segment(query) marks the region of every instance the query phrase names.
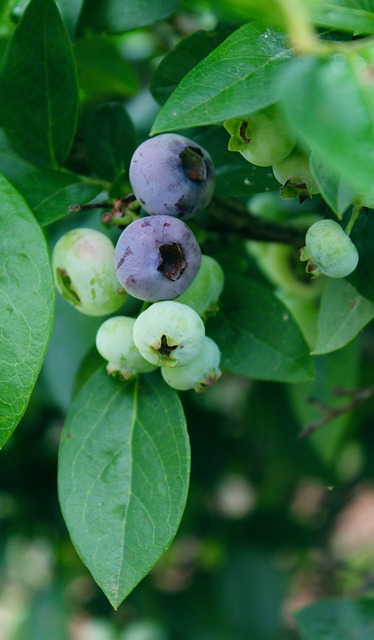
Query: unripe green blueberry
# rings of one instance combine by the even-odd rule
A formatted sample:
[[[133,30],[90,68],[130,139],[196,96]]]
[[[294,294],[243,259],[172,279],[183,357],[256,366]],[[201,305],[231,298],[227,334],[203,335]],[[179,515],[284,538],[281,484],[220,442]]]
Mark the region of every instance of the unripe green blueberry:
[[[177,390],[184,390],[193,389],[197,392],[202,392],[215,383],[222,374],[219,368],[220,360],[220,351],[216,343],[210,337],[205,336],[200,350],[193,360],[184,365],[173,368],[167,367],[161,367],[161,373],[163,378],[168,385]]]
[[[101,356],[108,361],[107,370],[109,374],[119,373],[123,379],[128,379],[139,373],[146,373],[154,370],[155,366],[151,364],[142,357],[134,343],[133,338],[133,327],[136,319],[125,316],[117,316],[107,319],[100,327],[96,336],[96,347]]]
[[[172,366],[188,364],[200,351],[205,333],[204,323],[200,317],[191,307],[175,301],[161,301],[155,303],[139,315],[134,324],[133,333],[134,342],[143,357],[154,365],[174,367]]]
[[[306,246],[300,251],[300,259],[307,262],[306,270],[314,276],[322,274],[332,278],[343,278],[353,272],[357,265],[359,257],[356,247],[340,225],[336,222],[332,220],[320,220],[312,225],[307,232],[305,240]]]
[[[191,307],[202,317],[215,314],[218,310],[218,301],[224,286],[224,274],[222,269],[218,262],[213,258],[203,254],[199,272],[189,287],[182,295],[178,296],[175,300]]]
[[[110,239],[102,233],[92,229],[80,228],[67,233],[59,239],[53,251],[52,260],[52,266],[56,286],[63,298],[76,307],[77,310],[87,315],[94,316],[106,315],[117,311],[125,301],[125,293],[121,287],[116,276],[114,266],[114,247]]]
[[[291,152],[295,145],[295,137],[286,129],[282,115],[276,105],[272,105],[268,107],[252,113],[247,116],[230,119],[224,122],[224,126],[231,136],[228,146],[228,150],[237,151],[248,161],[258,166],[269,166],[286,158]]]
[[[295,149],[290,155],[278,163],[274,163],[272,168],[275,177],[282,185],[281,194],[283,198],[287,198],[300,197],[302,200],[314,194],[319,193],[319,188],[311,172],[309,164],[309,157],[299,149]]]

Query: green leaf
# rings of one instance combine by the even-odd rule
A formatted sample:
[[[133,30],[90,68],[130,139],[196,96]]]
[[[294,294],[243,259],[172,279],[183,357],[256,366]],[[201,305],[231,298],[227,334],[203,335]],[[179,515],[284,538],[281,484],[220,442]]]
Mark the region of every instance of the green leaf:
[[[319,26],[330,27],[337,30],[347,31],[356,35],[361,34],[365,34],[369,35],[374,33],[374,5],[372,0],[338,0],[325,2],[327,0],[313,0],[310,2],[311,14],[314,22]]]
[[[369,191],[372,186],[372,178],[374,171],[374,85],[371,79],[370,71],[374,58],[374,43],[370,43],[360,48],[350,51],[350,55],[336,54],[330,57],[322,58],[305,57],[291,61],[280,75],[284,103],[287,112],[301,139],[308,144],[330,171],[342,176],[350,187]]]
[[[354,198],[354,194],[346,182],[339,176],[328,168],[324,162],[313,153],[310,158],[310,169],[318,185],[321,195],[330,208],[340,220],[344,213],[351,204]]]
[[[70,0],[56,0],[56,3],[59,9],[64,22],[71,37],[73,37],[76,31],[77,26],[84,2],[84,0],[74,0],[74,3]]]
[[[131,0],[131,2],[123,2],[123,0],[86,0],[82,20],[82,24],[99,31],[106,31],[110,33],[118,33],[128,31],[149,25],[153,23],[168,17],[177,9],[180,0]]]
[[[94,36],[90,35],[77,41],[75,45],[75,52],[81,89],[88,95],[98,96],[102,95],[106,96],[127,97],[135,94],[139,87],[138,78],[133,66],[124,58],[115,43],[103,36]]]
[[[40,224],[45,226],[67,215],[69,206],[76,203],[85,203],[90,201],[102,192],[102,185],[86,184],[80,177],[73,173],[56,171],[45,169],[40,169],[11,182],[23,196],[27,203],[33,211]]]
[[[373,259],[374,251],[374,219],[373,212],[363,209],[355,223],[350,235],[353,242],[356,246],[359,254],[359,261],[355,271],[347,278],[362,296],[363,296],[374,302],[374,263]]]
[[[314,374],[313,361],[308,352],[307,346],[296,323],[283,305],[275,296],[271,290],[254,280],[241,276],[230,274],[226,279],[225,289],[220,299],[220,313],[208,323],[207,332],[218,344],[222,353],[222,368],[238,375],[266,380],[290,382],[299,382],[312,379]]]
[[[316,602],[309,606],[298,611],[295,616],[298,629],[300,631],[302,640],[371,640],[374,636],[374,603],[370,600],[350,600],[346,599],[340,600],[330,598]]]
[[[163,59],[157,68],[150,84],[150,89],[154,97],[160,104],[164,104],[184,76],[217,47],[218,47],[232,31],[224,29],[216,31],[197,31],[182,39]]]
[[[5,443],[17,425],[25,411],[43,361],[53,322],[54,302],[54,286],[45,239],[40,228],[31,212],[22,198],[4,178],[0,175],[1,206],[0,227],[0,253],[2,261],[2,269],[0,273],[0,447]]]
[[[55,171],[50,169],[36,169],[35,166],[25,160],[15,152],[9,144],[4,132],[0,128],[0,172],[8,179],[24,198],[36,216],[41,225],[44,226],[66,215],[68,207],[72,204],[89,202],[101,192],[104,186],[99,181],[96,185],[94,180],[86,182],[79,176],[70,172]]]
[[[349,282],[344,279],[338,280],[330,280],[324,289],[322,296],[318,320],[318,329],[316,345],[313,354],[322,354],[337,350],[344,346],[354,339],[364,326],[370,322],[374,317],[374,303],[361,296],[357,291]]]
[[[62,164],[68,155],[75,133],[78,103],[76,70],[67,32],[54,1],[50,0],[31,0],[25,11],[21,21],[14,31],[4,57],[0,78],[0,91],[4,98],[0,101],[0,114],[3,126],[10,141],[17,152],[34,163],[55,168]]]
[[[279,94],[273,81],[280,68],[291,54],[286,47],[284,36],[255,23],[251,23],[242,27],[236,31],[185,76],[157,116],[151,132],[156,133],[188,127],[220,123],[231,117],[240,116],[270,105],[278,100]]]
[[[222,198],[246,196],[267,191],[274,191],[279,189],[279,184],[276,180],[272,171],[271,167],[260,167],[248,162],[238,153],[232,152],[228,150],[229,135],[223,127],[210,127],[197,134],[194,139],[201,145],[211,154],[214,164],[216,172],[216,178],[215,195]]]
[[[74,3],[70,0],[56,0],[56,4],[59,9],[62,18],[70,35],[73,39],[77,25],[82,8],[84,0],[74,0]],[[13,8],[12,14],[19,20],[23,14],[27,5],[29,4],[30,0],[20,0]]]
[[[113,181],[123,172],[128,170],[131,158],[137,146],[136,134],[131,119],[122,103],[114,102],[101,105],[93,112],[86,129],[86,157],[92,171],[106,180]]]
[[[3,130],[0,128],[0,171],[7,179],[11,181],[14,179],[20,178],[35,171],[35,166],[27,161],[15,152],[11,146]]]
[[[128,383],[109,377],[102,368],[84,385],[72,404],[62,436],[59,463],[59,493],[62,510],[73,542],[79,554],[114,607],[118,606],[148,572],[171,543],[183,513],[188,487],[190,453],[184,415],[177,394],[161,381],[158,373]]]

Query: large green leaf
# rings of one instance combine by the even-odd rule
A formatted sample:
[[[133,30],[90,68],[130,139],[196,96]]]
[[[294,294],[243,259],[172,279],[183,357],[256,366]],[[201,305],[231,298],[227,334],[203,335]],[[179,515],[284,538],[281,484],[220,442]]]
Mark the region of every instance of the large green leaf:
[[[361,296],[357,291],[349,282],[343,279],[329,281],[324,289],[322,297],[318,320],[318,327],[317,340],[314,352],[316,354],[327,353],[341,348],[353,340],[363,327],[374,318],[374,303]]]
[[[118,102],[102,104],[96,109],[89,120],[86,130],[86,156],[91,169],[99,176],[112,182],[123,172],[128,170],[131,158],[136,148],[136,135],[133,124],[123,104]]]
[[[84,178],[69,171],[57,171],[50,169],[38,169],[18,155],[10,146],[4,133],[0,128],[0,171],[13,185],[24,198],[36,216],[40,224],[44,226],[66,215],[71,204],[88,202],[100,193],[105,186],[98,181],[96,185],[94,179]]]
[[[374,637],[374,605],[372,600],[346,600],[326,599],[314,603],[311,605],[298,611],[295,616],[298,628],[300,632],[302,640],[372,640]]]
[[[82,8],[85,0],[74,0],[74,3],[70,0],[56,0],[56,3],[60,10],[61,14],[69,33],[72,37],[74,36]]]
[[[142,27],[163,19],[171,15],[176,9],[180,0],[133,0],[125,2],[122,0],[86,0],[82,20],[82,24],[101,32],[106,31],[110,33],[118,33],[128,31]]]
[[[326,27],[332,27],[333,29],[346,31],[356,34],[367,34],[369,35],[374,33],[374,3],[370,0],[309,0],[312,18],[316,24]]]
[[[29,160],[38,164],[55,168],[61,165],[67,157],[75,133],[78,103],[77,84],[75,64],[67,33],[54,0],[31,0],[24,13],[21,21],[15,30],[5,53],[0,78],[0,114],[3,126],[15,150]]]
[[[214,31],[206,31],[200,30],[193,33],[182,39],[162,60],[160,64],[157,68],[150,85],[150,89],[154,97],[160,104],[164,104],[174,90],[185,75],[207,56],[229,36],[231,31],[224,29]]]
[[[41,225],[45,226],[67,215],[69,206],[78,203],[84,203],[88,202],[101,193],[103,188],[100,184],[90,183],[85,183],[81,177],[73,173],[55,171],[47,169],[36,169],[33,172],[18,179],[11,180],[12,183],[23,196],[35,215]]]
[[[290,382],[299,382],[313,379],[313,361],[308,352],[307,346],[296,323],[283,305],[275,296],[271,290],[254,280],[240,276],[231,274],[227,278],[224,292],[220,300],[220,313],[208,323],[207,332],[218,344],[222,353],[222,367],[233,373],[243,376],[266,380]]]
[[[170,544],[176,532],[184,509],[188,487],[190,453],[184,415],[177,394],[161,380],[158,373],[126,383],[108,376],[104,369],[100,369],[89,380],[77,395],[71,407],[62,436],[59,463],[59,493],[62,510],[73,542],[79,554],[114,607],[118,606],[148,572]]]
[[[286,110],[301,139],[305,141],[330,170],[342,176],[347,185],[364,192],[371,190],[374,171],[374,85],[371,79],[371,70],[374,59],[374,43],[371,42],[350,52],[349,55],[337,54],[321,58],[305,57],[290,61],[280,78]]]
[[[314,152],[310,158],[310,168],[319,188],[319,192],[330,208],[337,216],[340,220],[344,213],[351,204],[354,198],[354,194],[345,181],[338,175],[331,170],[331,168],[326,167],[326,163],[322,162]]]
[[[24,413],[41,367],[52,327],[54,306],[54,287],[46,243],[42,231],[23,199],[5,179],[0,175],[1,208],[0,225],[0,253],[2,261],[2,268],[0,272],[0,447],[8,439]]]
[[[73,39],[77,25],[82,8],[84,0],[62,0],[56,0],[56,4],[60,11],[62,18],[71,37]],[[19,19],[22,15],[27,5],[29,4],[30,0],[19,0],[13,8],[13,16]]]
[[[122,54],[114,41],[105,36],[92,35],[78,39],[74,48],[77,63],[80,87],[85,94],[94,96],[96,101],[99,95],[125,98],[136,93],[139,87],[138,77],[134,65],[130,64]]]
[[[11,181],[14,179],[20,178],[35,171],[35,166],[17,154],[11,146],[2,128],[0,130],[0,171],[7,179]]]
[[[278,94],[273,82],[275,76],[287,58],[291,55],[285,44],[285,37],[255,22],[242,27],[236,31],[185,76],[157,116],[151,132],[156,133],[188,127],[219,123],[231,117],[243,115],[267,106],[277,101]]]

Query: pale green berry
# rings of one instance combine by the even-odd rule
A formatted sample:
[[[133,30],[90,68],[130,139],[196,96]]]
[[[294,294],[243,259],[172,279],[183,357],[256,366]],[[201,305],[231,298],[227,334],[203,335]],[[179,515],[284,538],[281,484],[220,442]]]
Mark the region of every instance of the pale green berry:
[[[139,315],[134,324],[133,333],[134,342],[143,357],[153,364],[161,366],[170,366],[183,365],[192,360],[200,351],[205,333],[204,323],[200,317],[191,307],[175,301],[161,301],[155,303]]]
[[[278,163],[274,163],[272,168],[275,177],[282,186],[281,193],[283,198],[289,198],[296,197],[305,198],[313,195],[319,193],[319,188],[311,172],[309,164],[309,156],[296,148],[290,155]]]
[[[232,118],[224,122],[224,126],[231,135],[228,146],[229,151],[238,151],[248,161],[258,166],[269,166],[286,158],[291,152],[295,145],[295,136],[287,130],[281,113],[276,105],[271,106],[249,114],[248,116]]]
[[[340,225],[336,222],[332,220],[320,220],[312,225],[307,232],[305,240],[306,246],[300,251],[300,259],[307,262],[306,270],[314,276],[322,274],[332,278],[344,278],[354,271],[357,265],[359,257],[356,247]]]
[[[184,365],[173,368],[167,367],[161,367],[161,373],[163,378],[168,385],[177,390],[186,390],[193,389],[197,392],[202,392],[217,381],[222,374],[219,368],[220,360],[220,351],[216,343],[205,335],[201,349],[192,361]]]
[[[110,239],[102,233],[92,229],[80,228],[67,233],[59,239],[53,251],[52,260],[52,266],[56,286],[63,298],[76,307],[77,310],[87,315],[94,316],[106,315],[117,311],[124,303],[126,296],[117,279],[114,267],[114,247]]]
[[[109,374],[113,374],[117,373],[124,379],[128,379],[139,373],[147,373],[157,368],[142,357],[134,343],[133,338],[133,327],[136,319],[125,316],[115,316],[106,320],[100,327],[96,336],[96,347],[101,356],[108,361],[107,370]]]
[[[224,286],[224,274],[222,269],[218,262],[213,258],[203,254],[201,265],[198,273],[195,277],[191,284],[185,292],[174,300],[192,307],[200,316],[211,315],[215,314],[218,310],[218,301]]]

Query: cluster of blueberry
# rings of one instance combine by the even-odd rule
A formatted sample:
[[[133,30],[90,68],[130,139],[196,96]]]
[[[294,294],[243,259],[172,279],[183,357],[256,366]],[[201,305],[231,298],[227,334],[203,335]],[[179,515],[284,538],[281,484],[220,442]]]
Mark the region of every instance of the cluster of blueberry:
[[[96,344],[99,353],[108,361],[107,370],[109,374],[117,373],[125,379],[160,367],[163,378],[172,387],[179,390],[194,389],[201,392],[220,377],[220,352],[216,343],[205,335],[204,317],[217,310],[217,302],[223,288],[224,278],[220,265],[211,257],[202,255],[200,247],[192,231],[183,221],[208,205],[213,194],[215,173],[212,159],[205,149],[185,137],[175,134],[165,134],[142,143],[135,152],[130,165],[130,181],[135,197],[149,215],[132,221],[122,233],[115,248],[106,235],[91,229],[77,229],[66,234],[58,241],[53,252],[52,263],[56,285],[62,296],[83,313],[97,316],[115,313],[122,305],[127,294],[151,304],[135,318],[121,315],[108,318],[97,331]]]
[[[258,166],[272,166],[274,176],[282,186],[281,193],[283,198],[298,197],[302,200],[320,192],[317,183],[310,169],[308,154],[297,146],[297,139],[284,125],[283,115],[276,104],[245,116],[228,120],[223,124],[230,135],[228,149],[239,152],[246,160]],[[338,223],[332,220],[321,220],[312,225],[306,235],[306,246],[300,251],[300,259],[307,262],[306,270],[314,277],[322,274],[332,278],[343,278],[353,272],[358,263],[358,251],[348,235]],[[356,205],[372,207],[374,203],[374,192],[354,197],[352,202]]]

